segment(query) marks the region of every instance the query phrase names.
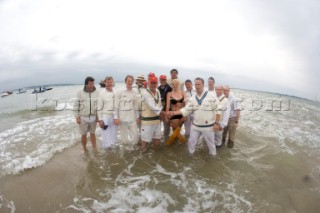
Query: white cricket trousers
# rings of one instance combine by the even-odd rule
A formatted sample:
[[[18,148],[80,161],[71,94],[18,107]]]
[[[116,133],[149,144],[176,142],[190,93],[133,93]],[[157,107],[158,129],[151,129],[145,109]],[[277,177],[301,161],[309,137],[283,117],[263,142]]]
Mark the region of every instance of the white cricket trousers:
[[[118,126],[114,124],[114,118],[111,116],[106,116],[102,119],[108,119],[108,128],[105,130],[101,129],[101,137],[102,135],[101,147],[104,149],[108,148],[113,145],[116,144],[117,140],[117,134]]]
[[[191,128],[190,137],[188,143],[188,149],[189,153],[193,154],[195,151],[196,144],[197,144],[201,134],[203,137],[208,147],[210,156],[211,155],[216,155],[216,148],[215,144],[214,137],[213,127],[195,127],[193,124]]]

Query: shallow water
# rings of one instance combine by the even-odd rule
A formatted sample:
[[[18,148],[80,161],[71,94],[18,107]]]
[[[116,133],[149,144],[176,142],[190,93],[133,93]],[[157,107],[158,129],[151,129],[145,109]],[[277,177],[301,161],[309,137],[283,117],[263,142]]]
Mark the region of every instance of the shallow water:
[[[1,119],[0,126],[0,212],[160,212],[317,212],[320,208],[320,157],[319,104],[304,100],[275,94],[238,90],[233,91],[237,96],[243,99],[241,117],[235,146],[232,150],[225,147],[219,148],[217,157],[210,157],[205,144],[199,143],[196,152],[193,156],[189,155],[185,144],[175,144],[170,147],[162,147],[158,150],[149,149],[147,153],[141,154],[139,150],[131,150],[122,144],[106,151],[101,150],[100,154],[82,155],[77,127],[69,107],[70,100],[82,86],[62,86],[47,92],[36,98],[47,98],[47,102],[40,102],[35,106],[35,97],[29,94],[13,95],[0,100]],[[283,108],[279,111],[279,99],[283,104]],[[100,130],[97,129],[98,142],[100,142]],[[271,111],[271,100],[276,101]],[[8,110],[5,106],[11,106]]]

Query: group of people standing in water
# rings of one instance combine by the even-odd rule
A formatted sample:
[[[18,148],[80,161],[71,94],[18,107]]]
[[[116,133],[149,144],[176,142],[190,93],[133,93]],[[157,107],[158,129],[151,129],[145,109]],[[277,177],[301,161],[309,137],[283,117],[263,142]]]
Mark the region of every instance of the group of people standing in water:
[[[236,127],[237,128],[240,116],[240,105],[228,86],[215,85],[215,80],[212,76],[208,80],[208,90],[205,89],[205,80],[199,77],[194,80],[194,88],[193,83],[190,79],[183,82],[178,78],[178,70],[174,69],[170,71],[171,79],[164,75],[160,75],[159,78],[153,73],[149,73],[146,80],[143,74],[135,78],[131,75],[125,76],[125,88],[115,91],[114,87],[115,83],[111,76],[105,77],[105,89],[98,91],[94,85],[94,78],[90,77],[86,77],[84,88],[77,93],[77,97],[74,103],[74,110],[76,121],[79,125],[81,140],[84,152],[88,152],[87,147],[87,135],[89,132],[93,150],[97,153],[96,137],[95,135],[97,123],[101,129],[101,148],[106,149],[119,142],[132,147],[140,144],[141,151],[145,152],[151,143],[156,150],[160,145],[162,137],[164,144],[168,146],[175,142],[183,143],[187,143],[189,153],[194,154],[197,141],[202,140],[206,142],[210,155],[216,155],[216,149],[222,146],[226,143],[230,149],[234,146]],[[182,126],[184,126],[184,134],[181,133]],[[117,138],[119,130],[120,139]]]

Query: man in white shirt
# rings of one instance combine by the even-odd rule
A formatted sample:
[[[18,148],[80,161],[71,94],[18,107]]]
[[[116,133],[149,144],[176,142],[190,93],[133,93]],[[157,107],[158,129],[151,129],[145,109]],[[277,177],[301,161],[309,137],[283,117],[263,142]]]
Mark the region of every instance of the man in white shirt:
[[[146,81],[144,77],[144,75],[140,75],[136,78],[136,82],[137,88],[140,94],[142,92],[140,91],[144,89],[144,82]]]
[[[214,95],[216,95],[215,88],[215,79],[213,77],[209,77],[208,80],[208,91],[212,93]]]
[[[223,146],[222,145],[222,135],[224,127],[225,127],[228,125],[228,121],[230,113],[230,106],[228,100],[225,96],[223,92],[223,87],[219,85],[215,87],[216,94],[218,99],[219,99],[220,105],[218,108],[221,110],[221,117],[219,123],[220,123],[220,127],[218,131],[215,132],[215,143],[217,147]]]
[[[160,114],[163,108],[161,101],[161,96],[159,90],[157,89],[158,85],[158,77],[153,76],[148,79],[148,88],[143,91],[142,96],[142,100],[141,123],[141,151],[144,152],[147,150],[147,144],[153,142],[154,148],[155,150],[159,145],[162,134],[161,133]]]
[[[228,133],[229,135],[229,136],[227,144],[228,148],[233,148],[235,140],[235,135],[238,124],[240,117],[240,110],[241,110],[240,106],[240,102],[231,92],[230,94],[230,90],[229,86],[223,86],[224,95],[227,97],[230,105],[230,114],[228,122],[228,124],[224,129],[222,139],[222,143],[225,143]]]
[[[214,131],[218,131],[220,126],[219,122],[220,120],[221,112],[218,108],[219,102],[217,98],[207,91],[204,91],[204,80],[201,78],[196,78],[195,81],[196,95],[188,100],[188,102],[186,106],[178,111],[169,111],[167,116],[171,117],[175,115],[182,114],[184,117],[194,112],[194,120],[191,128],[190,137],[188,143],[188,149],[190,154],[193,154],[195,151],[195,147],[199,139],[200,135],[204,135],[203,136],[209,149],[209,155],[216,155],[216,148],[214,140]]]
[[[138,92],[136,103],[138,107],[138,111],[141,112],[141,108],[142,104],[141,99],[142,101],[142,94],[145,89],[144,84],[145,82],[146,84],[146,79],[145,81],[144,75],[140,75],[136,78],[136,82],[137,88],[132,88]]]
[[[117,140],[117,131],[118,127],[115,123],[114,116],[115,118],[115,93],[113,89],[114,83],[113,78],[111,77],[106,77],[105,82],[106,88],[99,93],[98,104],[98,117],[99,125],[101,128],[102,144],[102,148],[106,149],[107,148],[111,147],[112,145],[116,144]]]
[[[194,118],[194,114],[192,113],[185,118],[187,118],[185,122],[184,121],[185,133],[185,137],[188,138],[190,137],[191,124],[192,124]],[[196,95],[196,91],[193,88],[192,81],[188,79],[185,81],[185,85],[186,89],[185,91],[188,98],[189,99],[195,96]]]
[[[139,133],[137,124],[139,123],[139,114],[138,107],[136,101],[138,94],[137,90],[133,90],[132,87],[134,81],[134,77],[130,75],[126,75],[125,80],[126,88],[120,90],[116,93],[115,100],[115,124],[119,126],[120,134],[122,141],[126,144],[131,143],[129,144],[133,145],[137,144],[139,140]]]

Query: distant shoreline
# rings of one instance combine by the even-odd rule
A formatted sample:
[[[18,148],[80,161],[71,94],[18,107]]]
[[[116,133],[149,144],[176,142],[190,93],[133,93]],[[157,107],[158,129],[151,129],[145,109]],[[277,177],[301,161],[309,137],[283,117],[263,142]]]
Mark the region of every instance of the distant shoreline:
[[[294,98],[308,101],[318,103],[320,103],[320,101],[316,99],[314,100],[293,95],[279,93],[266,91],[262,90],[243,89],[241,88],[232,88],[230,89],[235,89],[245,91],[257,92],[269,94],[277,95]],[[65,86],[82,85],[82,83],[64,83],[60,84],[56,83],[57,84],[46,84],[34,86],[30,86],[18,88],[11,90],[9,91],[17,91],[22,88],[27,89],[36,89],[40,87],[54,87]],[[117,81],[114,83],[124,83],[122,82],[117,82]]]

